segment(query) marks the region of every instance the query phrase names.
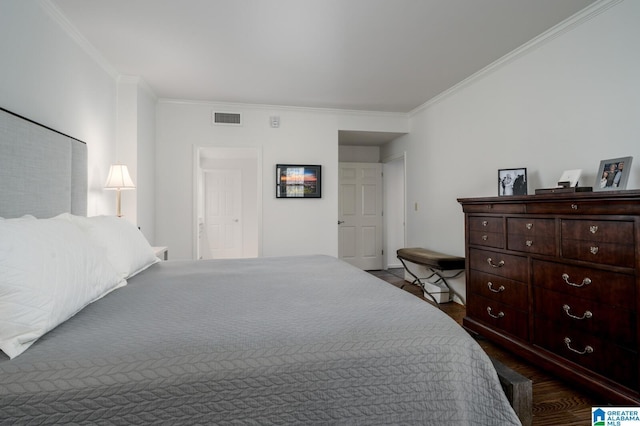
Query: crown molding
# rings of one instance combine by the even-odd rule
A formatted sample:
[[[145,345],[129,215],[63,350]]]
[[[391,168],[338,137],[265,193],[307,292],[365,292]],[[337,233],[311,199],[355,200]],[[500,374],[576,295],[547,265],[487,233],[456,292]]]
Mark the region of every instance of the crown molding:
[[[236,110],[241,108],[242,109],[264,110],[275,111],[306,112],[342,115],[391,117],[408,119],[409,115],[405,112],[393,112],[377,111],[357,110],[333,108],[305,107],[280,105],[258,104],[251,104],[227,102],[192,100],[168,98],[159,98],[157,102],[167,104],[196,105],[205,105],[218,108],[224,108]]]
[[[119,74],[117,71],[80,32],[67,18],[51,0],[38,0],[41,7],[62,29],[77,44],[106,72],[115,80]]]
[[[486,76],[506,65],[527,54],[560,36],[589,21],[595,17],[626,0],[599,0],[534,38],[455,85],[427,101],[409,112],[407,116],[411,117],[422,111],[427,109]]]

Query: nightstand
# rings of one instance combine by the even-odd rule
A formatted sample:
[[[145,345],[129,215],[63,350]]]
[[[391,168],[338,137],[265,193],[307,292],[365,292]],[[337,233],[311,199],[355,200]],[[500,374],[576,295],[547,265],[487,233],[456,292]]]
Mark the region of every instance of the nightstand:
[[[163,260],[168,260],[168,247],[164,246],[159,246],[157,247],[152,247],[156,256]]]

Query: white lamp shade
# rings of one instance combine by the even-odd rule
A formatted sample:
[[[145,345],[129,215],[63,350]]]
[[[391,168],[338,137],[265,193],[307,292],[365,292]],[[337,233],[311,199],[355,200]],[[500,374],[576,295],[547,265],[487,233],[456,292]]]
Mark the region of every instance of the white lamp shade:
[[[117,164],[115,165],[111,165],[107,180],[105,184],[105,189],[135,189],[135,186],[130,176],[126,165]]]

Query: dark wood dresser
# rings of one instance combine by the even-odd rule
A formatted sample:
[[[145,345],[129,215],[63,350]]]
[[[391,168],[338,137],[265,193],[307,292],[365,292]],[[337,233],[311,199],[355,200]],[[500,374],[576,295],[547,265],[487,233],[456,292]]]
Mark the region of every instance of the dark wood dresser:
[[[466,240],[466,280],[467,312],[462,324],[469,330],[480,334],[595,396],[603,403],[639,405],[640,401],[638,344],[639,340],[640,230],[640,191],[620,191],[458,199],[465,214]]]

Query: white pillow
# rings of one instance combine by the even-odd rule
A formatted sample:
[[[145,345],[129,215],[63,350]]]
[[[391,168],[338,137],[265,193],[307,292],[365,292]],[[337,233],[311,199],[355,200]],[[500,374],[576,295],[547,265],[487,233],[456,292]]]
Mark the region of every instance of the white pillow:
[[[41,336],[75,314],[87,305],[126,283],[104,256],[101,250],[93,244],[82,230],[67,221],[55,219],[6,219],[0,222],[0,349],[11,358],[18,356],[30,346]]]
[[[106,251],[107,258],[123,278],[127,279],[146,269],[150,266],[160,261],[156,256],[154,251],[144,236],[137,227],[126,219],[114,216],[106,216],[82,217],[66,213],[57,217],[65,218],[76,224],[87,232],[91,240]]]

